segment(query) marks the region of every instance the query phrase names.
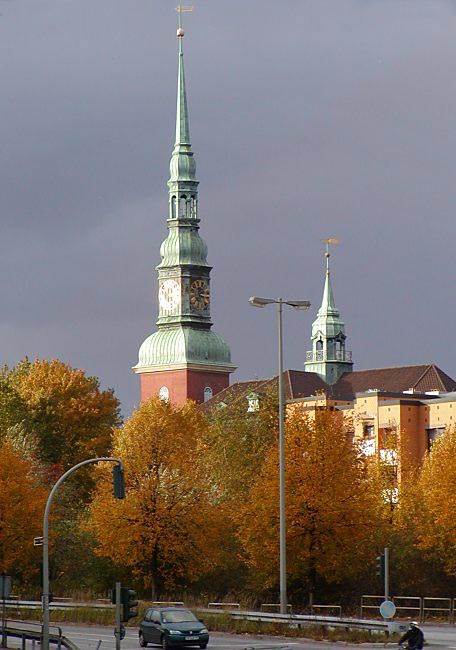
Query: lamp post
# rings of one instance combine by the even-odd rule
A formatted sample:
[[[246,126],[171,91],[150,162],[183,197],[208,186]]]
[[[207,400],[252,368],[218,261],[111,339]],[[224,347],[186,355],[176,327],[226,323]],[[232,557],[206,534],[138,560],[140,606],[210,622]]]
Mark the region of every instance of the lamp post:
[[[42,585],[43,589],[42,600],[42,650],[49,650],[49,624],[50,620],[49,603],[49,518],[50,510],[54,496],[58,488],[65,479],[78,469],[88,464],[103,462],[111,462],[120,467],[121,474],[123,475],[123,464],[120,459],[112,457],[104,457],[100,458],[95,458],[86,460],[72,467],[57,480],[50,493],[46,504],[43,522],[43,572]],[[115,479],[114,489],[116,498],[124,498],[125,495],[123,487],[120,488],[120,494],[117,493],[118,487]]]
[[[272,304],[277,304],[278,308],[278,332],[279,378],[279,484],[279,517],[280,539],[280,610],[281,614],[287,614],[287,595],[286,572],[286,524],[285,501],[285,478],[284,411],[283,370],[283,340],[282,321],[283,305],[288,305],[297,310],[304,310],[309,308],[311,303],[309,301],[297,300],[285,300],[281,298],[276,299],[264,298],[254,296],[249,298],[249,302],[252,306],[263,308],[267,305]]]

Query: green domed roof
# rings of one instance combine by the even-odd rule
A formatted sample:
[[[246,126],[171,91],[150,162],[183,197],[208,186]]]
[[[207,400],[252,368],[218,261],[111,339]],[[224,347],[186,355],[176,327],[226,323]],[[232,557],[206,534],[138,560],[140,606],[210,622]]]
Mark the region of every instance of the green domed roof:
[[[161,328],[146,339],[141,346],[139,352],[139,360],[135,369],[148,367],[179,366],[190,364],[203,364],[207,366],[220,366],[232,368],[230,350],[224,339],[218,334],[211,330],[179,326],[177,327]]]
[[[162,243],[160,251],[162,261],[156,268],[169,267],[188,264],[207,267],[207,246],[195,227],[188,227],[184,228],[171,228],[166,239]]]

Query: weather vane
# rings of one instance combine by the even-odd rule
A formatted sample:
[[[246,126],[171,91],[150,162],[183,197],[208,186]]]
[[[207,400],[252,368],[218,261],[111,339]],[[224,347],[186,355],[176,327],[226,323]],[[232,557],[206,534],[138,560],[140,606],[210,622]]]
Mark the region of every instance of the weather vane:
[[[326,251],[325,256],[328,257],[330,256],[329,249],[329,247],[334,245],[338,245],[340,242],[338,239],[334,238],[327,238],[322,240],[326,245]]]
[[[181,20],[182,13],[188,13],[193,11],[194,7],[192,6],[186,5],[182,5],[180,2],[179,5],[175,8],[178,13],[178,36],[182,36],[184,35],[182,27],[182,18]]]

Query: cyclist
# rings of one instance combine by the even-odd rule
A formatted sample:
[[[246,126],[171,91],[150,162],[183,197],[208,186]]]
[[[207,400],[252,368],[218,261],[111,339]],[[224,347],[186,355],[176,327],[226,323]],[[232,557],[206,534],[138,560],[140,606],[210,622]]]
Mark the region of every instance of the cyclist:
[[[399,645],[401,645],[406,642],[407,642],[409,650],[422,650],[424,643],[424,635],[417,622],[411,622],[407,631],[399,640]]]

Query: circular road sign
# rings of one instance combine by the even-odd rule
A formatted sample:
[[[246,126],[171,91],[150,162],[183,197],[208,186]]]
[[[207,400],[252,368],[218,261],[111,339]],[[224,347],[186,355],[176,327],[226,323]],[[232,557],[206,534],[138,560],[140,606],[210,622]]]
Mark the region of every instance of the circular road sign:
[[[393,618],[396,612],[396,607],[395,605],[392,601],[386,600],[381,603],[380,608],[380,613],[384,619],[389,619]]]

